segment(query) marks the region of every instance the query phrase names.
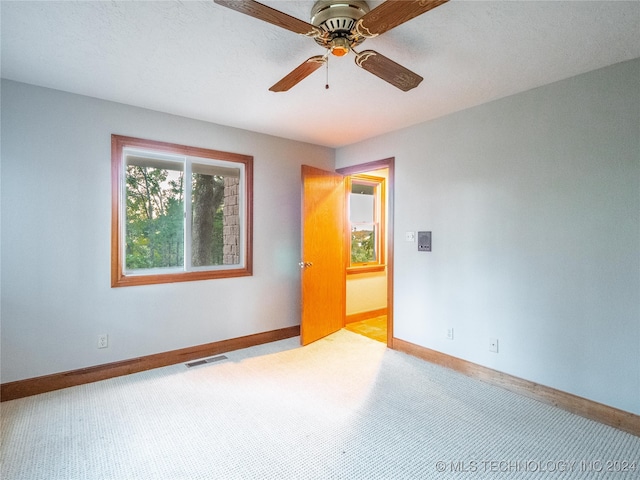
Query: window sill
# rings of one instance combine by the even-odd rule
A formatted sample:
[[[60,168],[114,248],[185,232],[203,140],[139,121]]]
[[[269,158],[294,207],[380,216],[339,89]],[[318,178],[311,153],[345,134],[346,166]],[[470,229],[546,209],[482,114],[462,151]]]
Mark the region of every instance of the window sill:
[[[373,265],[352,266],[347,268],[347,275],[366,273],[379,272],[385,271],[387,265],[383,264],[377,264]]]
[[[244,268],[221,270],[210,270],[167,274],[147,275],[121,275],[114,271],[112,277],[112,287],[120,287],[148,285],[206,280],[225,278],[232,278],[252,275],[252,271],[249,266]]]

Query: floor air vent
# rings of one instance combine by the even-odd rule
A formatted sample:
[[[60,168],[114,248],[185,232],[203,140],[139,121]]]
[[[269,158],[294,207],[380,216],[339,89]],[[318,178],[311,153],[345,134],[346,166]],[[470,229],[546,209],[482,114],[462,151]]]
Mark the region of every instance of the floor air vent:
[[[219,355],[221,356],[211,357],[206,359],[194,361],[195,362],[186,363],[187,368],[188,367],[193,367],[203,365],[208,363],[212,363],[228,359],[229,358],[223,355]]]

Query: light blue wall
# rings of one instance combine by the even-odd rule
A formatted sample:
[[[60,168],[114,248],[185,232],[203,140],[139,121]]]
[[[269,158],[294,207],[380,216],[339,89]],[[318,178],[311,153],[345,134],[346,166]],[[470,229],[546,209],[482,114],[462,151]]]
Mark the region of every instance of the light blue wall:
[[[3,383],[212,342],[299,324],[300,165],[304,163],[331,170],[334,164],[334,150],[226,127],[3,80],[1,139],[2,196],[1,379]],[[138,287],[110,288],[110,233],[111,211],[110,137],[112,133],[246,154],[254,156],[254,275],[249,277]],[[96,349],[97,335],[103,333],[109,334],[109,349]]]
[[[606,68],[337,150],[337,168],[395,156],[395,337],[640,415],[640,59]],[[418,253],[416,244],[405,242],[405,231],[432,230],[433,253]],[[499,354],[488,352],[489,337],[499,338]],[[446,340],[446,329],[453,327],[455,340]]]

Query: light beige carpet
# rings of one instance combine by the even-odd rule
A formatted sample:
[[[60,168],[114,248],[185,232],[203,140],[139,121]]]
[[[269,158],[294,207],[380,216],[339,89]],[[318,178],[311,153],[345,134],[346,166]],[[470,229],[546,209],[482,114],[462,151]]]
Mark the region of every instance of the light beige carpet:
[[[344,330],[301,349],[296,338],[226,354],[229,359],[192,368],[178,365],[3,403],[2,414],[1,476],[2,480],[69,479],[159,480],[240,479],[604,479],[640,479],[640,438],[582,418],[386,348],[384,344]]]

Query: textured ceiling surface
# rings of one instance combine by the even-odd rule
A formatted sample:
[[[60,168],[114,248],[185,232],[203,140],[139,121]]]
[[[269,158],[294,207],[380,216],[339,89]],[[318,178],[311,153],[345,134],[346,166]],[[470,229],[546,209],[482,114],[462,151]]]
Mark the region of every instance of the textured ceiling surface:
[[[366,40],[360,49],[373,49],[424,77],[423,83],[406,94],[355,65],[353,55],[330,59],[328,69],[322,68],[286,93],[273,93],[267,89],[309,57],[324,54],[324,49],[308,38],[217,5],[211,1],[1,1],[1,73],[4,78],[331,147],[342,146],[612,64],[640,57],[640,1],[451,1],[375,38]],[[313,1],[262,0],[266,4],[308,22]],[[368,1],[372,8],[382,2]]]

